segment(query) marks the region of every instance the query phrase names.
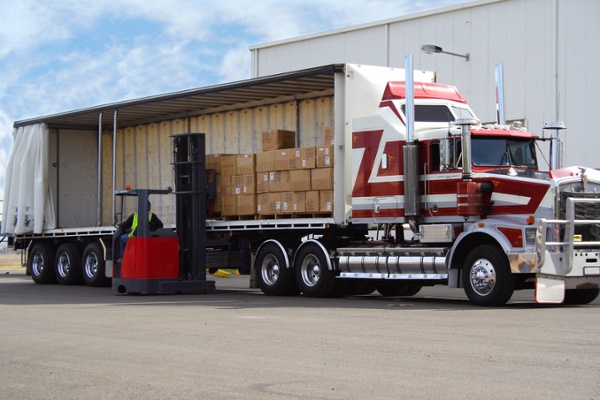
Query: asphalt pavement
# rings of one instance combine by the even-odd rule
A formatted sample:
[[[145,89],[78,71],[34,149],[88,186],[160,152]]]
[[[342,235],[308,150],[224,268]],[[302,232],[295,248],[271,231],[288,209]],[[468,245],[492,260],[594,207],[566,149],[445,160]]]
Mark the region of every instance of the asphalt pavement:
[[[212,295],[114,295],[110,289],[81,286],[36,285],[19,269],[0,272],[0,399],[443,399],[600,399],[600,302],[577,307],[535,305],[532,291],[518,292],[506,307],[484,308],[470,304],[460,289],[427,288],[412,298],[384,298],[376,294],[336,299],[316,299],[302,297],[269,297],[250,287],[248,276],[214,277],[218,290]]]

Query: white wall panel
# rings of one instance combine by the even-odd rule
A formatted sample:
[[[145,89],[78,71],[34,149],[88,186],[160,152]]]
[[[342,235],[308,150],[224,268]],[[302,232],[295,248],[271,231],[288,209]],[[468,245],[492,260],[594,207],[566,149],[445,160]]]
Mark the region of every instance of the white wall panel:
[[[600,85],[596,72],[600,63],[600,54],[597,50],[600,42],[600,0],[483,0],[450,7],[440,10],[322,34],[252,47],[253,59],[253,76],[261,76],[314,66],[345,62],[396,67],[403,67],[405,54],[414,53],[414,68],[436,72],[438,82],[456,85],[482,121],[488,122],[496,120],[494,67],[499,62],[503,61],[507,120],[525,119],[528,130],[541,135],[543,123],[558,120],[567,124],[567,133],[560,134],[565,142],[565,165],[582,164],[600,168],[600,141],[594,129],[589,127],[597,108]],[[470,53],[470,61],[442,54],[427,55],[419,50],[422,44],[435,44],[451,52],[462,54]]]

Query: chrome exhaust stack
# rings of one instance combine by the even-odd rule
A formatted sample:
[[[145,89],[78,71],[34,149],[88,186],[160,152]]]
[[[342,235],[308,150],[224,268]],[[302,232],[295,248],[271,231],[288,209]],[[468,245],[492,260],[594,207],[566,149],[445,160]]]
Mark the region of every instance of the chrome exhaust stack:
[[[505,108],[504,88],[503,67],[503,63],[499,62],[496,66],[495,70],[496,86],[496,98],[497,120],[497,124],[502,126],[506,125]]]
[[[567,128],[563,122],[551,122],[549,123],[545,123],[543,129],[551,131],[550,156],[550,170],[554,170],[562,168],[562,148],[561,143],[558,137],[559,131]]]
[[[472,178],[472,170],[471,139],[471,126],[480,123],[475,119],[469,118],[454,120],[454,125],[461,126],[461,136],[462,158],[462,177],[463,181],[470,181]]]
[[[420,214],[419,195],[418,187],[419,183],[418,162],[418,146],[415,142],[414,123],[414,84],[412,54],[408,54],[405,59],[405,77],[406,99],[405,116],[406,114],[406,143],[403,148],[404,186],[404,213],[406,219],[414,233],[418,233],[417,224],[417,218]]]

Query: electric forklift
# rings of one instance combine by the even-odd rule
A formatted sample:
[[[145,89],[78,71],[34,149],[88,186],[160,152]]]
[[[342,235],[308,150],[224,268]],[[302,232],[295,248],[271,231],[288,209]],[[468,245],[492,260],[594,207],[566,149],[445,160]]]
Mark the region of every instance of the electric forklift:
[[[151,189],[132,189],[115,191],[115,196],[122,196],[122,204],[125,197],[137,197],[138,224],[135,235],[128,240],[121,263],[113,262],[112,291],[117,294],[193,293],[214,293],[216,289],[215,282],[206,280],[206,214],[207,194],[205,168],[205,134],[172,135],[175,177],[175,191],[169,188],[163,190]],[[163,228],[150,232],[148,217],[148,200],[150,195],[176,195],[176,230]],[[112,254],[114,259],[119,252],[121,230],[117,230],[113,238]]]

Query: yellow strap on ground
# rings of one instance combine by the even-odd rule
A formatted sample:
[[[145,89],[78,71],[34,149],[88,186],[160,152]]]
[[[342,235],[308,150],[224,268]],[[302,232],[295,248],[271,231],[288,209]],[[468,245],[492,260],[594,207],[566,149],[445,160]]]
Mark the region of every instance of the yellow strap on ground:
[[[229,272],[219,269],[214,273],[214,277],[215,276],[226,278],[230,278],[230,272]]]

